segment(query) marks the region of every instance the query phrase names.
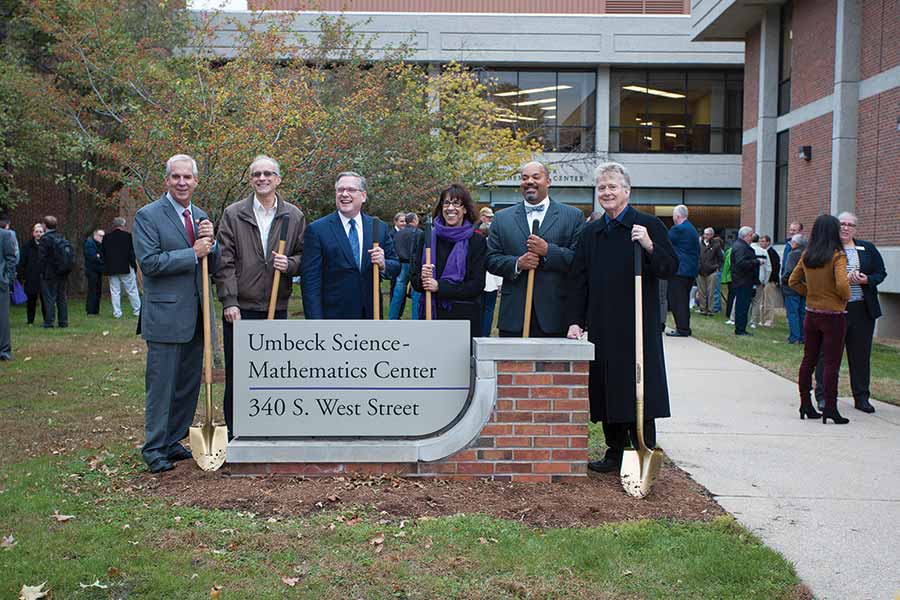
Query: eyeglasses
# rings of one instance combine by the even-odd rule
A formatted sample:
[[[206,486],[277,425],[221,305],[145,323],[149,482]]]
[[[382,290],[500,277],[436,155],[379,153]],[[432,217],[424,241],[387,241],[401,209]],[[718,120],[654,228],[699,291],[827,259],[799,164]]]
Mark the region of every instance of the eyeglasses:
[[[442,206],[454,206],[459,207],[463,205],[463,201],[458,198],[449,198],[442,201]]]
[[[857,224],[856,223],[842,222],[840,224],[841,227],[852,228],[856,228]]]
[[[615,193],[620,189],[620,186],[613,184],[607,185],[599,185],[595,188],[599,192],[609,191]]]
[[[255,171],[250,174],[251,178],[256,179],[262,177],[270,177],[280,175],[276,172],[272,171]]]
[[[337,195],[341,195],[345,193],[352,195],[361,191],[359,188],[349,187],[340,187],[335,190]]]

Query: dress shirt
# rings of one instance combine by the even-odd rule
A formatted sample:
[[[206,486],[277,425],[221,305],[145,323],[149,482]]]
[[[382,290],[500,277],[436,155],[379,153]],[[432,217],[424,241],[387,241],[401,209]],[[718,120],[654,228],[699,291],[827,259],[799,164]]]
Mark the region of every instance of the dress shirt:
[[[363,253],[362,217],[360,212],[353,218],[355,226],[355,231],[359,241],[359,249],[358,264],[363,265],[362,259]],[[350,219],[344,216],[342,213],[338,212],[338,215],[342,223],[346,235],[349,238],[350,227],[349,223]]]
[[[550,200],[547,196],[540,202],[536,204],[532,204],[524,200],[523,203],[526,208],[526,218],[528,222],[529,232],[532,230],[532,225],[535,220],[537,221],[539,228],[542,223],[544,216],[546,215]],[[537,206],[543,206],[543,210],[529,212],[528,207],[535,207]]]
[[[183,228],[184,218],[183,213],[186,208],[191,216],[191,221],[194,232],[195,240],[198,239],[198,225],[194,219],[192,210],[193,206],[190,202],[187,208],[178,203],[167,191],[166,196],[172,207],[176,212],[179,222],[181,222]],[[217,242],[215,239],[210,249],[210,253],[215,253],[217,246]],[[195,263],[200,262],[195,253]]]
[[[264,259],[268,260],[267,252],[268,244],[268,239],[270,232],[271,226],[277,211],[277,198],[270,209],[266,209],[259,201],[255,193],[253,203],[253,212],[258,226]]]

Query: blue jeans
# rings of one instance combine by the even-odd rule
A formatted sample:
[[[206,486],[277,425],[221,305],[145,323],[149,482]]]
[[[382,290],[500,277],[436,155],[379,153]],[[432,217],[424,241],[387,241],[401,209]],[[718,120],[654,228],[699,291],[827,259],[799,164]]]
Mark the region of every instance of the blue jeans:
[[[391,299],[389,311],[389,320],[398,320],[401,316],[401,310],[409,279],[410,263],[401,263],[401,270],[397,278],[394,288],[394,292]],[[411,293],[412,305],[412,320],[418,319],[419,304],[421,297],[420,293],[412,289]]]
[[[497,299],[498,291],[495,290],[491,292],[484,291],[482,295],[482,326],[481,337],[490,337],[492,330],[493,320]]]
[[[784,304],[789,328],[789,342],[804,342],[803,327],[805,312],[805,297],[792,291],[784,290],[783,295]]]
[[[714,292],[714,299],[713,312],[717,313],[721,312],[721,295],[720,291],[721,279],[721,271],[716,271],[716,284]]]

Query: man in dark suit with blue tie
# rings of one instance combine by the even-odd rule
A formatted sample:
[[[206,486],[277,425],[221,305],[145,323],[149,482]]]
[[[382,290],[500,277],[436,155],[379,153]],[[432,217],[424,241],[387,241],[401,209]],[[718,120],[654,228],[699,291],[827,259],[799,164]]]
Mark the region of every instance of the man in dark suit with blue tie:
[[[301,288],[305,317],[309,319],[372,319],[374,314],[372,287],[373,265],[378,265],[384,278],[389,278],[399,273],[400,266],[387,225],[378,219],[365,214],[361,210],[367,196],[365,177],[355,172],[343,172],[338,175],[335,185],[336,211],[310,224],[304,234],[304,250],[301,263]],[[377,223],[377,236],[378,248],[373,247],[373,227]]]
[[[539,162],[531,162],[522,167],[520,187],[524,201],[498,212],[491,225],[488,240],[486,267],[488,271],[503,278],[498,325],[500,337],[521,337],[523,332],[528,270],[536,270],[530,330],[531,337],[566,337],[567,325],[564,317],[566,278],[573,259],[577,241],[585,221],[583,213],[578,209],[552,200],[549,195],[551,180],[547,167]],[[538,224],[538,235],[531,234],[534,223]]]
[[[175,461],[191,458],[191,453],[179,443],[187,435],[194,416],[199,393],[204,346],[201,303],[203,290],[201,260],[208,255],[210,273],[215,272],[219,252],[214,243],[213,226],[206,213],[190,201],[198,182],[196,162],[189,156],[181,154],[172,157],[166,162],[165,195],[140,209],[135,216],[133,238],[135,256],[142,272],[145,300],[141,308],[140,328],[148,347],[145,381],[146,388],[145,419],[146,440],[141,454],[153,473],[171,470]]]

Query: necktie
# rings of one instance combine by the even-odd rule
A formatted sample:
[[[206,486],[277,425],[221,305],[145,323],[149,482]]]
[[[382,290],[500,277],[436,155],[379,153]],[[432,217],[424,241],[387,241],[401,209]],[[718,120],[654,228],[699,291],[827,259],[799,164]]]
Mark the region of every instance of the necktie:
[[[545,204],[531,205],[526,203],[525,205],[526,215],[530,215],[533,213],[540,213],[544,212],[545,208]]]
[[[348,239],[357,268],[360,268],[360,245],[356,229],[355,219],[349,219],[349,226]]]
[[[187,208],[182,213],[183,215],[185,230],[189,243],[192,247],[195,242],[195,236],[190,212]]]

